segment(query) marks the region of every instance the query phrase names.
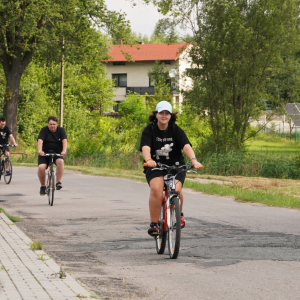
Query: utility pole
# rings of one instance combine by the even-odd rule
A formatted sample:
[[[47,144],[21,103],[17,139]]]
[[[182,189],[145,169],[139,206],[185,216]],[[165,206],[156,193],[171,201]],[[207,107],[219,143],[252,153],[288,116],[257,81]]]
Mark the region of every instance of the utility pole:
[[[60,106],[60,127],[63,127],[63,103],[64,85],[64,36],[62,39],[62,53],[61,70],[61,89]]]

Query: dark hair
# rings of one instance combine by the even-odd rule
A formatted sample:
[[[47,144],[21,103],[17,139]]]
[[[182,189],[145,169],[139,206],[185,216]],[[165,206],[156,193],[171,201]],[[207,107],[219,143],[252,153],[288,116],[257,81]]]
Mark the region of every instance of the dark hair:
[[[0,120],[0,122],[6,122],[6,119],[3,117],[1,117]]]
[[[50,120],[57,122],[58,122],[58,118],[56,116],[52,115],[51,114],[48,118],[48,124]]]
[[[152,111],[152,112],[149,116],[149,121],[151,122],[155,122],[156,124],[157,120],[156,117],[156,113],[158,113],[158,111]],[[174,112],[176,113],[171,113],[171,117],[169,122],[174,123],[177,121],[177,116],[178,112]]]

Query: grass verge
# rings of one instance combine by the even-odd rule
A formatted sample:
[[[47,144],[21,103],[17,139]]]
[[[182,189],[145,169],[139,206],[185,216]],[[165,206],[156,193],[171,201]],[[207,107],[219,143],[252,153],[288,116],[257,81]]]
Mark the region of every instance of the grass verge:
[[[224,184],[204,183],[186,180],[184,186],[191,189],[209,194],[224,196],[234,197],[235,200],[241,201],[245,201],[253,203],[259,203],[270,206],[293,208],[300,208],[300,180],[267,178],[261,177],[228,176],[223,176],[199,174],[188,174],[186,178],[201,179],[212,179],[222,181],[231,182],[230,185]],[[78,171],[84,174],[96,176],[115,177],[141,181],[146,183],[146,180],[142,170],[133,170],[113,169],[79,166],[65,166],[66,170]],[[15,165],[30,167],[36,167],[36,164],[17,164]]]

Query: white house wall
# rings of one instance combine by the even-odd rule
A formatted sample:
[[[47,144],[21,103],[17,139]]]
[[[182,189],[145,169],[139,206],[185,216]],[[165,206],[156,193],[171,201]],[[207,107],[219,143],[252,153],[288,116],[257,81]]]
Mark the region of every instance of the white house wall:
[[[111,63],[107,63],[105,64],[107,72],[107,76],[112,78],[112,74],[127,74],[127,87],[149,87],[149,81],[148,72],[150,68],[152,68],[154,61],[149,62],[126,62],[125,65],[114,65]],[[114,98],[115,101],[124,101],[126,94],[126,88],[120,87],[115,90],[116,95]],[[178,69],[178,60],[176,61],[172,61],[171,64],[165,64],[165,70],[169,71],[172,69]]]
[[[186,69],[191,68],[192,63],[191,59],[188,54],[190,49],[193,46],[189,46],[179,57],[179,71],[178,69],[179,74],[179,78],[178,82],[179,88],[179,92],[183,90],[187,90],[191,88],[193,83],[191,78],[186,76],[185,77],[185,73]],[[183,99],[182,100],[182,95],[180,92],[179,97],[179,102],[181,103]]]

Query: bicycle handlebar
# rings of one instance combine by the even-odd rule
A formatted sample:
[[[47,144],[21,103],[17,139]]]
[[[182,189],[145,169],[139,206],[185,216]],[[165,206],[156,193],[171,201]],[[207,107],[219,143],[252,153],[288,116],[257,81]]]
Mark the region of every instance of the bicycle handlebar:
[[[194,165],[188,164],[190,165],[173,166],[170,166],[159,163],[157,163],[157,166],[160,168],[155,168],[153,169],[166,170],[172,169],[172,170],[176,169],[180,169],[180,167],[187,166],[191,166],[188,170],[194,167],[192,166]],[[148,167],[148,164],[146,163],[143,164],[145,165],[143,166]],[[203,164],[201,168],[202,170],[203,168]]]
[[[62,156],[62,155],[54,153],[45,153],[45,154],[41,156]]]
[[[15,145],[7,144],[2,144],[4,145],[0,145],[1,148],[9,146],[10,147],[17,147]]]

